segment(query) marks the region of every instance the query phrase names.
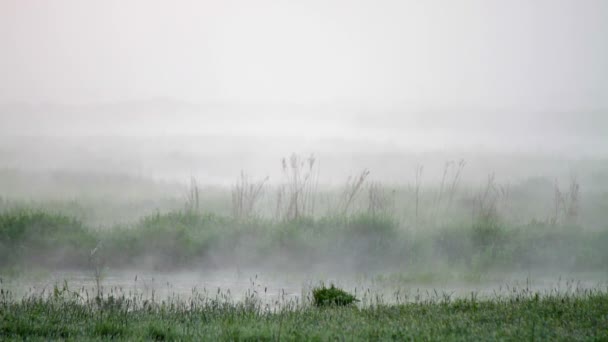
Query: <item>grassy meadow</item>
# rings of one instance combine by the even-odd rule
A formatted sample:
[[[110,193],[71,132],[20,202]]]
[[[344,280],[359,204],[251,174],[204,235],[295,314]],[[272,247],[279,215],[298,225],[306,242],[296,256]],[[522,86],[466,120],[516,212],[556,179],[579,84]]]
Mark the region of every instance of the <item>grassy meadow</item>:
[[[221,294],[211,299],[194,298],[188,301],[171,300],[156,302],[120,295],[94,300],[83,299],[83,293],[70,291],[66,286],[46,296],[36,296],[15,300],[6,293],[0,294],[0,336],[4,340],[101,340],[114,339],[137,340],[221,340],[229,341],[370,340],[507,340],[600,341],[608,338],[608,293],[589,291],[568,295],[519,293],[513,297],[478,300],[474,297],[451,300],[447,299],[388,305],[378,303],[362,308],[333,306],[319,307],[303,304],[283,303],[284,306],[271,308],[261,305],[253,295],[244,301],[236,303]]]

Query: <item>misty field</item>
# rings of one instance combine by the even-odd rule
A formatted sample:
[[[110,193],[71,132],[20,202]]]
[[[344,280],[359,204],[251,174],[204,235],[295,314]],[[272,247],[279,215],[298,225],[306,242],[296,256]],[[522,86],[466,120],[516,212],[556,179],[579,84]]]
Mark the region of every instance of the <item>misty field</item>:
[[[277,184],[242,174],[230,188],[200,186],[195,179],[177,190],[180,196],[159,199],[152,183],[146,191],[134,191],[140,196],[126,199],[116,194],[142,180],[104,178],[105,185],[80,183],[75,186],[103,191],[103,197],[90,192],[69,201],[31,198],[7,197],[0,200],[0,279],[1,283],[0,338],[5,339],[45,339],[272,340],[524,340],[602,340],[608,338],[608,256],[607,197],[601,184],[586,192],[575,176],[561,182],[536,177],[513,184],[500,184],[492,174],[475,185],[461,182],[465,161],[448,163],[436,183],[423,183],[424,168],[416,167],[413,184],[393,185],[370,180],[367,169],[349,178],[341,185],[321,186],[315,159],[294,156],[282,162],[283,182]],[[334,304],[352,304],[317,306],[313,298],[319,285],[333,283],[346,290]]]
[[[0,1],[0,340],[335,341],[608,341],[608,0],[433,0],[215,1],[113,0]]]

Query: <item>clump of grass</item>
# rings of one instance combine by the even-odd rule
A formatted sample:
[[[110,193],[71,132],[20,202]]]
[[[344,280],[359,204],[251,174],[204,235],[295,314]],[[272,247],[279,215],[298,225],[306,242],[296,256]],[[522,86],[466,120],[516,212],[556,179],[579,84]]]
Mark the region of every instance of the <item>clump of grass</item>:
[[[328,288],[323,285],[312,290],[314,302],[315,305],[320,307],[323,306],[347,306],[359,301],[355,296],[339,288],[336,288],[333,284]]]
[[[346,183],[342,197],[340,205],[340,209],[341,215],[345,216],[349,214],[349,209],[357,196],[361,191],[366,180],[370,173],[370,170],[364,169],[359,175],[355,177],[349,176]]]
[[[277,195],[276,219],[293,220],[307,216],[314,216],[315,204],[315,199],[317,190],[319,173],[315,155],[311,155],[307,158],[303,159],[298,154],[292,154],[288,160],[285,158],[282,159],[282,168],[286,183],[279,187]]]
[[[377,182],[373,182],[368,185],[367,189],[368,199],[368,206],[367,213],[373,217],[380,216],[387,216],[392,215],[395,211],[395,190],[388,191],[381,183]]]
[[[551,221],[552,225],[557,225],[561,219],[564,223],[572,225],[577,223],[580,208],[580,185],[575,175],[571,177],[569,192],[562,192],[556,179],[554,187],[554,203],[555,211],[553,216],[550,221]]]
[[[186,198],[185,209],[186,213],[194,213],[199,212],[200,208],[200,188],[197,181],[195,177],[191,177],[190,185],[188,191]]]
[[[113,321],[108,320],[104,321],[100,321],[96,323],[93,327],[92,335],[99,336],[103,338],[113,339],[118,338],[126,334],[126,329],[122,326]]]
[[[174,340],[178,339],[174,331],[171,326],[155,324],[149,324],[147,331],[148,338],[155,341],[163,341]]]
[[[259,181],[251,181],[244,171],[241,171],[240,177],[237,182],[233,187],[231,193],[233,217],[238,220],[250,219],[251,218],[257,216],[255,210],[257,204],[261,198],[265,185],[269,178],[269,176]]]

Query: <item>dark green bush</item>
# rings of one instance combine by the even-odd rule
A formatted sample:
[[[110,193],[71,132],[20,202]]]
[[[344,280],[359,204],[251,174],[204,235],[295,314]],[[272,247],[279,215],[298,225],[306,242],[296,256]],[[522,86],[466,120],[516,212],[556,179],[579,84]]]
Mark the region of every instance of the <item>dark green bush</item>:
[[[337,288],[332,284],[329,288],[323,286],[315,288],[312,290],[314,302],[315,306],[326,306],[330,305],[343,306],[354,304],[352,303],[359,301],[355,296],[341,289]]]
[[[17,210],[4,213],[0,216],[0,240],[12,243],[19,243],[27,240],[64,238],[68,240],[72,240],[80,238],[86,238],[89,234],[78,220],[64,215],[47,213],[46,212],[31,210]]]
[[[96,245],[96,239],[93,233],[84,227],[80,221],[64,215],[48,213],[34,210],[14,210],[0,214],[0,241],[1,253],[0,266],[6,266],[25,259],[41,265],[51,265],[59,264],[75,266],[83,266],[87,264],[89,251]]]

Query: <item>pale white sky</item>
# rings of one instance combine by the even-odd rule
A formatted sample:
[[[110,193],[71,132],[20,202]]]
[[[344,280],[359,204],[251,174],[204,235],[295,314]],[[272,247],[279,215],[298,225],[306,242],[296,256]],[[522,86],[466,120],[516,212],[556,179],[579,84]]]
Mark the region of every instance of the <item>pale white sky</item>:
[[[144,100],[159,97],[199,103],[218,102],[235,103],[362,104],[387,108],[398,106],[413,108],[464,108],[583,109],[608,107],[608,0],[396,1],[328,0],[286,1],[261,0],[195,1],[127,0],[0,0],[0,102],[56,103],[69,104]]]

